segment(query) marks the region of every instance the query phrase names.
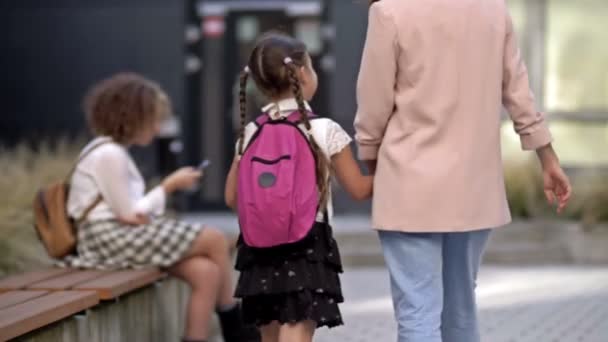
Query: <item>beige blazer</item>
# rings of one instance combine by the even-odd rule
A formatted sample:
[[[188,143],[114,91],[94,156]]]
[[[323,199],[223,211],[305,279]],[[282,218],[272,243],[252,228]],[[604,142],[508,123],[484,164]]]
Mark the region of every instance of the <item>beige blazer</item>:
[[[381,0],[370,7],[368,30],[357,87],[358,109],[355,120],[356,137],[360,160],[378,160],[373,203],[373,225],[376,229],[412,232],[456,232],[492,228],[507,224],[511,219],[505,193],[500,141],[501,105],[506,106],[525,150],[533,150],[549,144],[552,140],[543,115],[536,110],[527,72],[518,47],[511,19],[504,0]]]

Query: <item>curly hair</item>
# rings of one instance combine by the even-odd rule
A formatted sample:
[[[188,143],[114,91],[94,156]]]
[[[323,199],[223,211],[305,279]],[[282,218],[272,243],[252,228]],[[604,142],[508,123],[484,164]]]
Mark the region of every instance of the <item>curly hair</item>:
[[[90,129],[95,135],[112,137],[118,143],[130,144],[141,131],[153,125],[159,120],[171,114],[171,104],[168,97],[158,84],[140,75],[133,73],[119,73],[95,84],[85,97],[84,104],[84,109]]]

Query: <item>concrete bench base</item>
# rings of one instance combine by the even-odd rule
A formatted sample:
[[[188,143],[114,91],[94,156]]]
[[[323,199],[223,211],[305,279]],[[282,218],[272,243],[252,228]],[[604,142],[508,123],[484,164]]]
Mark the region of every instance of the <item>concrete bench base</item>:
[[[15,341],[40,342],[77,342],[81,341],[94,342],[148,341],[153,342],[178,342],[182,336],[185,322],[186,306],[189,290],[186,284],[174,278],[167,278],[153,285],[142,288],[111,301],[104,302],[84,312],[20,337]],[[217,327],[216,321],[213,327]]]

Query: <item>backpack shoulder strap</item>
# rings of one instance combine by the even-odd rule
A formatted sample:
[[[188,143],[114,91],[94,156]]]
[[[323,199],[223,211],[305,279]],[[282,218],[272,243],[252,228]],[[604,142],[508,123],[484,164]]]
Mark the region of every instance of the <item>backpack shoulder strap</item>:
[[[106,144],[114,142],[111,140],[105,140],[92,145],[88,150],[83,152],[77,160],[68,174],[66,180],[66,184],[69,184],[71,178],[77,167],[79,163],[83,160],[95,150],[100,147]],[[81,216],[75,220],[77,226],[85,220],[90,212],[99,204],[102,202],[103,198],[101,192],[90,205],[86,208]]]
[[[98,205],[102,202],[103,198],[101,194],[98,194],[94,201],[87,207],[79,218],[75,221],[77,225],[81,224],[87,217],[90,212]]]
[[[253,133],[249,138],[244,140],[248,140],[247,144],[243,145],[242,151],[237,151],[240,157],[241,156],[245,153],[245,152],[249,146],[255,139],[259,133],[261,127],[270,120],[270,119],[267,114],[263,114],[259,116],[252,122],[255,124],[256,129]],[[246,127],[250,126],[248,124]]]
[[[79,163],[92,153],[93,151],[102,146],[106,144],[111,143],[114,141],[112,140],[105,140],[97,143],[88,148],[88,150],[84,151],[79,157],[74,164],[70,170],[65,180],[69,183],[69,181],[76,169]]]
[[[268,115],[269,114],[264,113],[259,116],[258,116],[254,122],[258,128],[260,127],[269,121],[270,119]]]

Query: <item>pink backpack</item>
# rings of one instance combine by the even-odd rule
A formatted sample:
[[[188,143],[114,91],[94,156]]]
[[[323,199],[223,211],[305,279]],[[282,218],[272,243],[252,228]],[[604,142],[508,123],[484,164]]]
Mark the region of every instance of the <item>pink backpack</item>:
[[[318,212],[319,200],[316,178],[315,158],[308,140],[304,133],[298,127],[301,113],[295,112],[285,119],[272,120],[265,114],[259,117],[255,122],[258,128],[245,149],[239,163],[238,182],[238,216],[242,236],[248,246],[262,248],[297,242],[306,236],[314,224]]]

